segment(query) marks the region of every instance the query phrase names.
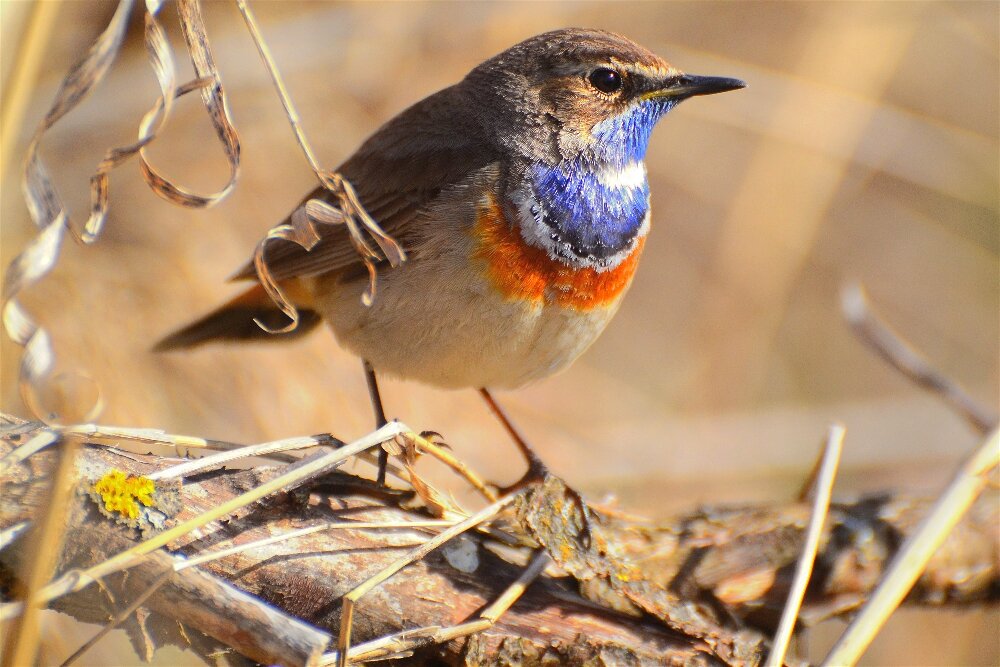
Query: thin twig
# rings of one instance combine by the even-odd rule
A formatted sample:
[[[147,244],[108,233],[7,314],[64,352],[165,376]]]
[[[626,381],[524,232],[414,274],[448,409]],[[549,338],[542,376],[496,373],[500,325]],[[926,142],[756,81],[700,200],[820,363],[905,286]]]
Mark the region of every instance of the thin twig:
[[[845,431],[842,425],[836,424],[831,426],[821,459],[811,517],[808,526],[801,556],[798,560],[795,573],[766,665],[766,667],[782,667],[785,657],[813,569],[830,503],[834,481],[841,456]]]
[[[237,5],[250,31],[251,36],[266,67],[278,94],[279,98],[291,125],[297,142],[316,176],[326,185],[325,172],[320,165],[302,129],[300,118],[293,104],[283,81],[278,72],[277,66],[264,40],[255,17],[252,11],[245,0],[236,0]]]
[[[996,413],[978,404],[964,388],[931,366],[925,358],[896,331],[872,310],[864,288],[856,283],[846,287],[841,293],[841,305],[845,318],[862,341],[892,366],[920,386],[938,395],[968,421],[980,434],[985,435],[998,426],[998,417]]]
[[[923,572],[931,558],[957,523],[988,484],[987,474],[1000,464],[1000,435],[995,429],[974,453],[965,461],[944,493],[938,498],[930,512],[916,530],[905,541],[893,559],[882,581],[825,658],[823,665],[854,665]]]

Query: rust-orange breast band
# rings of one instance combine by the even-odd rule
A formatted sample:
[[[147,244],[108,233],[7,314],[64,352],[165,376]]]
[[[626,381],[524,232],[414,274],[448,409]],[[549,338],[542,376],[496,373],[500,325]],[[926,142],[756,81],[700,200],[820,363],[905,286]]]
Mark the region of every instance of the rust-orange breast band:
[[[634,250],[617,267],[601,272],[589,267],[574,268],[550,256],[547,251],[527,244],[516,227],[509,224],[502,210],[493,197],[489,197],[479,208],[473,233],[476,243],[474,258],[483,263],[485,272],[492,286],[508,300],[527,300],[542,303],[553,303],[565,307],[583,311],[612,304],[622,295],[631,282],[645,241],[644,237],[637,239]]]

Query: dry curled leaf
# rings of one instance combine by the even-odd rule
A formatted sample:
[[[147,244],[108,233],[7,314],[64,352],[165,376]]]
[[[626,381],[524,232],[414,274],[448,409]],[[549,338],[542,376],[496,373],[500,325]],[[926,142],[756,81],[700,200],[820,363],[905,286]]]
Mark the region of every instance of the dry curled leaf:
[[[418,442],[409,434],[401,434],[393,439],[393,447],[399,449],[399,455],[409,476],[409,480],[418,497],[422,500],[432,515],[440,518],[453,519],[463,519],[469,515],[454,499],[447,496],[422,479],[415,469],[415,463],[420,454]]]
[[[85,54],[71,69],[63,81],[49,110],[29,144],[25,161],[24,192],[30,216],[40,232],[8,266],[5,277],[3,323],[8,335],[16,343],[24,347],[20,371],[20,388],[26,404],[41,417],[53,418],[36,400],[35,388],[45,381],[56,363],[50,337],[21,306],[17,299],[18,294],[48,274],[55,267],[66,231],[69,227],[68,214],[39,155],[40,142],[47,130],[82,101],[105,76],[121,45],[127,26],[132,0],[121,0],[109,25]],[[101,200],[92,192],[95,202]]]
[[[315,225],[346,225],[352,243],[369,274],[369,285],[362,297],[363,304],[371,305],[377,292],[377,262],[386,261],[395,268],[407,259],[402,247],[381,229],[365,210],[349,182],[337,173],[318,172],[319,179],[338,201],[337,207],[317,198],[309,199],[291,214],[289,222],[271,228],[255,249],[253,263],[259,281],[275,304],[291,320],[284,327],[272,328],[259,320],[254,320],[262,329],[270,333],[289,333],[298,326],[299,318],[297,309],[271,271],[266,259],[266,252],[270,242],[277,239],[296,243],[308,252],[318,243],[322,235]],[[374,240],[378,248],[373,247],[369,240]]]
[[[178,0],[177,7],[183,34],[197,78],[195,82],[204,82],[190,90],[199,89],[203,102],[214,130],[222,146],[230,168],[229,178],[225,186],[216,192],[208,194],[197,194],[166,179],[149,163],[144,151],[140,148],[141,158],[140,166],[144,178],[155,193],[173,203],[189,207],[199,208],[213,205],[229,194],[235,186],[238,177],[240,164],[240,144],[237,132],[231,120],[220,75],[210,48],[198,0]],[[178,92],[178,96],[190,91]],[[147,49],[151,45],[147,39]],[[169,49],[165,53],[169,58]]]
[[[109,208],[109,172],[138,153],[142,173],[155,193],[175,203],[198,207],[211,205],[229,193],[235,183],[239,166],[239,140],[228,114],[219,74],[211,56],[197,0],[181,0],[178,4],[181,22],[198,78],[178,87],[170,43],[157,18],[163,3],[159,0],[145,0],[144,43],[161,94],[140,121],[137,140],[129,145],[111,148],[105,154],[90,179],[90,213],[82,227],[75,228],[39,153],[40,143],[49,129],[88,96],[106,75],[123,42],[134,0],[121,0],[107,28],[66,75],[49,110],[30,141],[25,162],[24,192],[30,215],[40,232],[10,264],[5,275],[3,324],[12,341],[24,347],[20,373],[21,392],[26,404],[35,414],[50,421],[58,417],[39,398],[56,361],[49,336],[16,300],[19,294],[51,272],[58,260],[62,242],[67,232],[86,245],[94,242],[100,236]],[[219,192],[209,195],[196,195],[160,176],[147,160],[144,151],[165,126],[175,98],[199,89],[231,167],[230,182]],[[89,409],[79,409],[85,422],[95,418],[100,405],[99,394]]]

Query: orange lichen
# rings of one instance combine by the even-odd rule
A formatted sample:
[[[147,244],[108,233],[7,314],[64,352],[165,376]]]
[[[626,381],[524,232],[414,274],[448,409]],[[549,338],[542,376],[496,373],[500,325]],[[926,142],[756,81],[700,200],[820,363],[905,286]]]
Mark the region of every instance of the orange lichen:
[[[138,502],[147,507],[154,505],[152,495],[155,491],[155,482],[147,478],[127,475],[122,470],[112,469],[93,484],[92,491],[98,495],[104,503],[104,507],[109,513],[116,514],[132,519],[138,518],[140,509]]]
[[[500,207],[491,197],[478,211],[474,232],[476,239],[475,257],[486,263],[486,274],[495,288],[508,299],[556,303],[561,306],[578,310],[587,310],[611,304],[623,294],[632,280],[645,239],[638,239],[634,251],[615,268],[600,272],[592,268],[574,268],[549,256],[545,250],[528,245],[522,238],[518,229],[508,223]]]

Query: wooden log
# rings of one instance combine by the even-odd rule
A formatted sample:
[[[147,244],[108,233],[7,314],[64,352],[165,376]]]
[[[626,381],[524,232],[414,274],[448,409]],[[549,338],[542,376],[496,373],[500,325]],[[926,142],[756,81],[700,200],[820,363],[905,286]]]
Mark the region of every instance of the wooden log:
[[[425,528],[363,529],[322,531],[251,549],[174,574],[145,604],[152,613],[129,623],[141,655],[164,643],[189,641],[204,653],[209,645],[191,638],[202,633],[257,661],[306,665],[338,630],[341,596],[430,535]],[[622,556],[639,563],[650,579],[696,601],[711,601],[761,631],[770,632],[784,598],[808,516],[806,505],[704,508],[657,527],[603,516],[602,524]],[[670,629],[598,585],[581,588],[571,578],[543,576],[495,625],[483,633],[417,651],[415,663],[443,660],[447,664],[502,664],[516,658],[529,665],[546,661],[662,664],[677,661],[714,662],[702,643]],[[138,566],[58,601],[53,606],[87,622],[106,622],[173,564],[173,556],[191,556],[321,523],[353,521],[388,522],[427,520],[427,513],[401,507],[397,496],[381,496],[361,479],[336,472],[310,493],[300,489],[274,495],[169,545]],[[520,574],[520,566],[485,536],[471,533],[404,570],[362,598],[355,615],[354,644],[411,628],[455,625],[472,618]],[[901,539],[920,517],[925,500],[886,495],[833,506],[802,618],[808,621],[847,611],[862,602]],[[943,547],[910,600],[928,604],[996,601],[1000,586],[996,499],[984,499]],[[59,571],[90,566],[141,540],[139,532],[106,518],[87,494],[79,493],[68,524]],[[44,450],[0,474],[0,532],[37,517],[54,456]],[[184,482],[179,520],[198,514],[272,478],[281,468],[276,466],[202,473]],[[113,467],[138,476],[168,466],[162,458],[86,444],[76,463],[78,476],[86,485]],[[0,577],[7,591],[16,578],[26,540],[18,538],[0,552]],[[41,425],[9,421],[0,439],[0,456],[28,440]]]

